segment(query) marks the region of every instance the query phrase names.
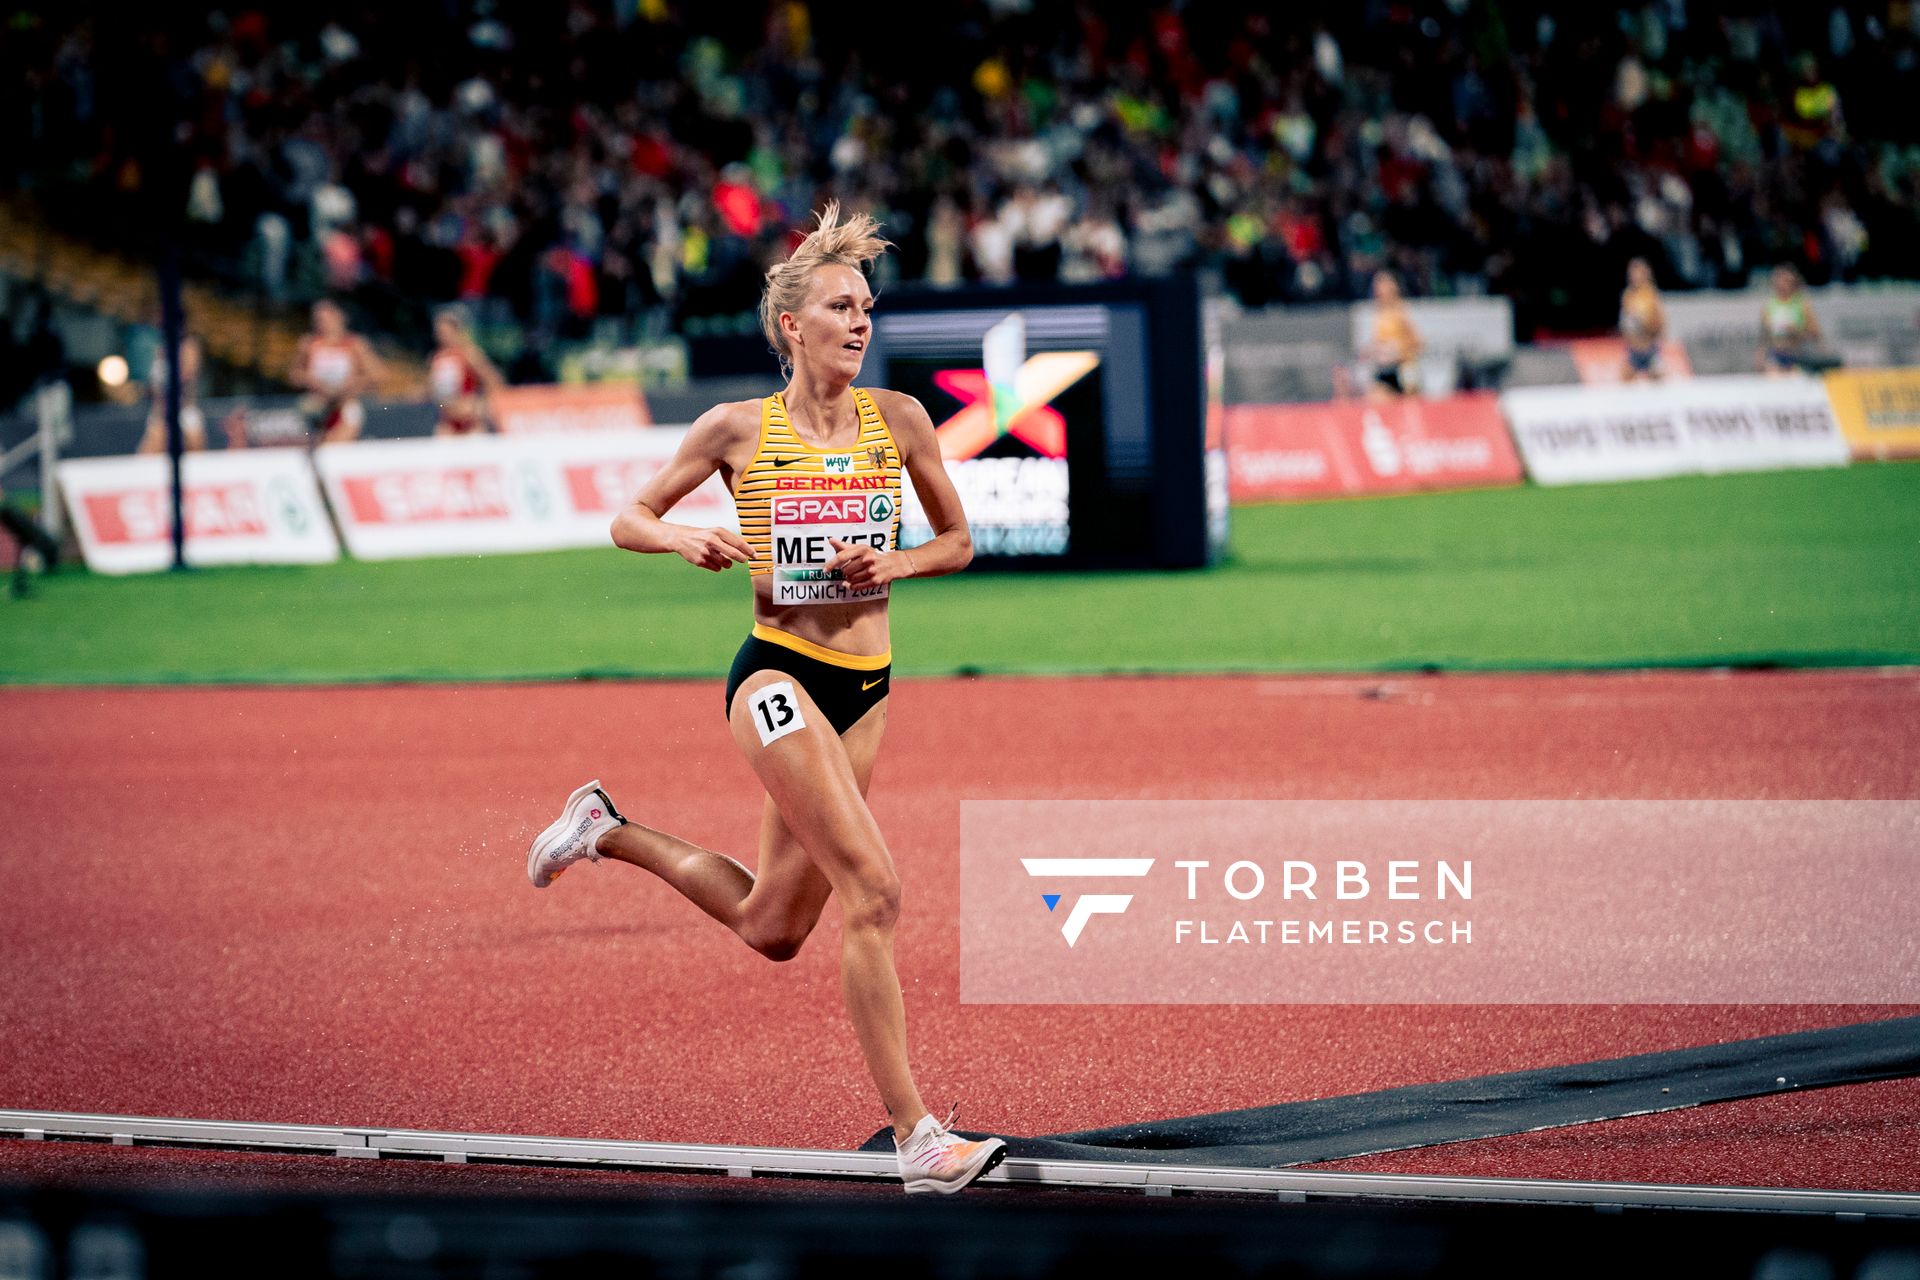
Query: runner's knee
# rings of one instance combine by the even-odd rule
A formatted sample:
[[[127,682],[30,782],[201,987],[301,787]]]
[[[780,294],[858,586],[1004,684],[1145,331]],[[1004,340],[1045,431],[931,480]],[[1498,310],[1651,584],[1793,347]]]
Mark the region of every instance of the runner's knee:
[[[877,868],[872,871],[861,873],[854,883],[842,891],[845,928],[860,928],[890,931],[898,920],[901,902],[901,887],[897,875],[890,869]]]
[[[764,926],[743,930],[743,938],[752,949],[767,959],[777,963],[792,960],[798,955],[812,928],[802,922],[780,921]]]

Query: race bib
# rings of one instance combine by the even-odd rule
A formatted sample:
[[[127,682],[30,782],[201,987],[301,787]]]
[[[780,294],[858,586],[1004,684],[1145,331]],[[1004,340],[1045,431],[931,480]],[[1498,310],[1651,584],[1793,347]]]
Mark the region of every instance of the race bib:
[[[887,598],[889,585],[851,588],[838,571],[824,568],[837,552],[833,540],[852,545],[867,544],[879,552],[891,550],[890,537],[896,512],[894,498],[887,490],[861,487],[864,478],[849,476],[841,479],[830,465],[814,490],[776,494],[771,501],[771,530],[773,545],[773,605],[840,603]]]

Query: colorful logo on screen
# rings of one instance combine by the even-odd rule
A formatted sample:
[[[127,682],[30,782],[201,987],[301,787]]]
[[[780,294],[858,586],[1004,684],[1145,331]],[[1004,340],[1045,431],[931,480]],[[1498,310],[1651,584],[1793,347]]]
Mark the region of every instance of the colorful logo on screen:
[[[985,368],[943,370],[934,374],[934,383],[963,406],[936,427],[943,458],[950,461],[974,458],[1006,434],[1019,440],[1046,458],[1065,458],[1067,449],[1066,420],[1050,402],[1099,367],[1101,357],[1092,351],[1037,353],[1026,358],[1010,378],[993,385]]]

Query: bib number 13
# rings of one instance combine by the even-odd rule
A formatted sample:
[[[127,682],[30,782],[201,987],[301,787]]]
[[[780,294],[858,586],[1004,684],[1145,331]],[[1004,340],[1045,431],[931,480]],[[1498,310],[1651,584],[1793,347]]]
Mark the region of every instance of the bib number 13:
[[[788,734],[805,727],[805,720],[791,682],[781,681],[766,685],[749,697],[750,713],[762,745],[767,745]]]

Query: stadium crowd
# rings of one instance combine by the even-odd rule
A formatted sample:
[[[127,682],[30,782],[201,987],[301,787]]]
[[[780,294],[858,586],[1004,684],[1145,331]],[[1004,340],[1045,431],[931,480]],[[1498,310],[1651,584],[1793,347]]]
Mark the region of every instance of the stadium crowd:
[[[763,267],[826,197],[877,212],[900,251],[887,270],[927,282],[1080,280],[1208,266],[1244,304],[1363,297],[1384,267],[1414,296],[1493,292],[1513,297],[1522,330],[1608,326],[1629,259],[1647,258],[1663,288],[1739,286],[1786,262],[1812,282],[1920,275],[1920,116],[1907,106],[1920,58],[1920,3],[1851,0],[1825,7],[1667,0],[1568,6],[1525,0],[1350,0],[1285,6],[1028,0],[921,0],[907,17],[856,6],[719,0],[463,0],[438,6],[237,7],[133,38],[103,13],[76,22],[54,7],[14,24],[1,65],[18,154],[11,180],[98,210],[153,184],[149,135],[187,162],[176,195],[191,244],[239,263],[271,293],[381,289],[513,315],[535,334],[578,337],[610,327],[625,337],[752,311]],[[177,121],[163,134],[128,127],[129,113]],[[91,157],[48,175],[34,156]]]

